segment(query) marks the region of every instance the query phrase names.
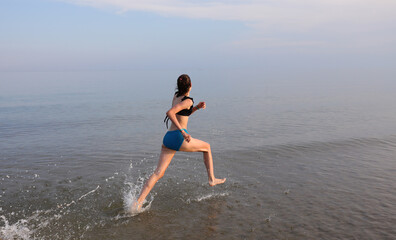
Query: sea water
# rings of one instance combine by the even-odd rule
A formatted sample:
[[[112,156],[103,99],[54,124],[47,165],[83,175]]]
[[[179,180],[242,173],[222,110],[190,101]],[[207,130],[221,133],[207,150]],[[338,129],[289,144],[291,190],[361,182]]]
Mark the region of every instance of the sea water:
[[[156,166],[166,128],[163,119],[170,106],[176,78],[180,73],[176,71],[9,73],[0,73],[0,239],[206,239],[394,239],[396,219],[396,98],[393,80],[374,73],[348,74],[298,72],[293,74],[195,70],[189,72],[193,83],[191,95],[196,103],[206,101],[207,109],[196,112],[190,119],[188,128],[191,136],[211,143],[216,177],[227,177],[226,184],[209,187],[201,153],[177,153],[165,174],[149,195],[141,214],[128,214],[129,207]]]

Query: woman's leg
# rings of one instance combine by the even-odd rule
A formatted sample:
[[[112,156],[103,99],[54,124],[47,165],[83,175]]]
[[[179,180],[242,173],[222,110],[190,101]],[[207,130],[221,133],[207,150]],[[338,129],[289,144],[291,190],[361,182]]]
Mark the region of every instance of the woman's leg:
[[[132,211],[135,210],[140,210],[141,207],[143,202],[158,180],[163,177],[163,176],[165,172],[176,152],[177,151],[167,148],[162,145],[161,153],[159,159],[157,167],[153,174],[150,177],[146,182],[143,188],[137,201],[137,202],[132,205]]]
[[[189,152],[203,152],[203,156],[205,165],[207,170],[209,185],[212,186],[226,182],[226,178],[222,179],[219,179],[215,178],[214,173],[213,161],[211,151],[210,144],[205,142],[198,139],[191,138],[190,142],[186,142],[185,140],[180,148],[180,151]]]

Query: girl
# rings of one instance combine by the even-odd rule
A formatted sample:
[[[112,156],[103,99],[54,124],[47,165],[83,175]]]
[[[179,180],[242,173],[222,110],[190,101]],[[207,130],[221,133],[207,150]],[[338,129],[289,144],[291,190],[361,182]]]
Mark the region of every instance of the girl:
[[[201,102],[195,106],[193,106],[194,103],[193,98],[189,97],[191,89],[191,81],[189,75],[183,74],[177,79],[177,91],[173,97],[172,108],[167,111],[165,120],[167,127],[169,119],[172,122],[171,127],[164,137],[161,152],[156,170],[154,172],[147,181],[144,186],[137,201],[132,204],[131,212],[135,212],[140,210],[145,199],[158,180],[162,178],[176,151],[193,152],[203,152],[203,157],[207,172],[210,187],[226,182],[225,178],[221,179],[215,178],[214,174],[211,150],[209,143],[193,138],[189,134],[187,130],[188,117],[197,110],[206,108],[205,102]]]

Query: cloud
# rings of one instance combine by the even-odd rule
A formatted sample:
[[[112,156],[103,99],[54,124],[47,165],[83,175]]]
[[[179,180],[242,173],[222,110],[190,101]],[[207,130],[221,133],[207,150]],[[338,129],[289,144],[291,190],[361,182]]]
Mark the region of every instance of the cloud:
[[[250,35],[245,37],[252,40],[242,40],[238,43],[250,41],[256,43],[251,46],[257,46],[262,41],[264,45],[297,46],[311,44],[315,46],[322,46],[326,43],[321,39],[316,39],[317,35],[330,36],[326,41],[332,40],[331,35],[348,36],[352,43],[371,35],[376,35],[379,40],[383,34],[388,36],[390,32],[394,32],[394,24],[396,20],[396,1],[392,0],[267,0],[149,0],[142,1],[131,0],[60,0],[70,3],[98,8],[112,9],[120,15],[130,11],[139,11],[150,12],[167,17],[176,17],[194,19],[203,19],[229,21],[238,21],[244,23],[251,31]],[[298,41],[283,39],[276,39],[283,37],[273,35],[280,34],[307,34],[306,38]],[[394,38],[394,33],[390,36]]]
[[[100,8],[112,8],[117,9],[117,12],[140,11],[151,12],[170,17],[179,17],[199,19],[226,20],[240,21],[248,23],[258,23],[261,25],[271,25],[276,24],[310,26],[334,21],[335,19],[367,21],[379,21],[387,19],[395,19],[396,1],[390,0],[294,0],[250,0],[228,1],[216,0],[212,1],[184,0],[147,0],[143,1],[129,0],[62,0],[66,2]]]
[[[264,37],[262,38],[257,38],[245,39],[233,42],[231,44],[240,48],[249,48],[252,46],[259,46],[267,48],[278,47],[310,47],[312,46],[321,47],[326,45],[326,43],[321,41],[309,41],[299,40],[293,39],[289,40],[273,38]]]

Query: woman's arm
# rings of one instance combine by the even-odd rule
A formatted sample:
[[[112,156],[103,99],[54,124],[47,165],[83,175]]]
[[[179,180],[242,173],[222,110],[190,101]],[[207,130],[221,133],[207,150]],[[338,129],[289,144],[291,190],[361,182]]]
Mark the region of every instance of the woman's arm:
[[[205,109],[206,107],[206,103],[205,102],[201,102],[199,103],[195,106],[193,108],[192,114],[193,113],[198,110],[201,109]]]
[[[167,111],[166,114],[172,122],[182,134],[186,141],[189,142],[191,138],[191,136],[184,131],[182,131],[182,128],[178,120],[177,121],[176,113],[184,109],[186,109],[190,107],[193,103],[192,100],[188,99],[177,104]]]

